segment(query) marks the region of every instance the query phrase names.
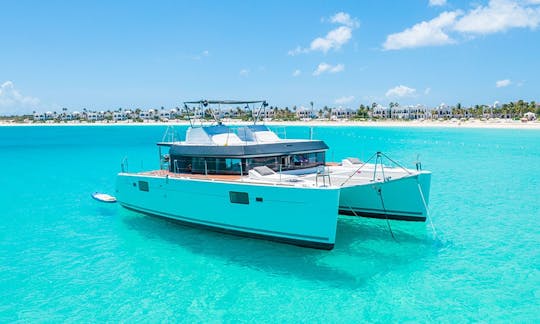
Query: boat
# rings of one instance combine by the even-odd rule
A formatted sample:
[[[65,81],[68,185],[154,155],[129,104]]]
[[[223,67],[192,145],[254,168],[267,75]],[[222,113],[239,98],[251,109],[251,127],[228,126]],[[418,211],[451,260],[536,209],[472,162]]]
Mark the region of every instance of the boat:
[[[183,104],[189,112],[187,104],[200,105],[200,110],[209,111],[216,121],[211,125],[197,125],[192,117],[184,141],[177,141],[174,136],[168,136],[168,130],[162,141],[158,143],[161,169],[132,173],[125,170],[118,175],[117,194],[120,204],[126,208],[216,230],[282,241],[299,245],[327,249],[334,247],[338,213],[342,215],[424,222],[428,215],[428,209],[431,172],[422,170],[420,162],[416,164],[416,169],[405,168],[382,152],[377,152],[365,162],[355,158],[348,158],[338,162],[326,162],[326,153],[329,148],[322,140],[281,138],[264,124],[257,124],[261,110],[266,106],[264,101],[210,101],[202,100]],[[261,109],[251,125],[234,128],[223,125],[218,113],[207,107],[212,104],[223,105],[228,104],[239,105],[261,103]]]
[[[95,192],[90,196],[96,200],[101,201],[99,202],[114,203],[117,201],[115,197],[108,194],[96,192]]]
[[[332,249],[335,243],[340,187],[333,185],[323,176],[310,179],[294,174],[285,174],[284,171],[291,171],[324,165],[324,153],[329,147],[321,140],[283,140],[263,125],[251,125],[235,131],[221,123],[220,119],[212,112],[216,120],[210,125],[196,124],[196,119],[191,117],[184,141],[171,140],[158,142],[160,169],[135,172],[127,170],[127,163],[122,165],[122,171],[117,175],[116,192],[118,202],[125,208],[142,213],[165,218],[189,225],[218,231],[322,249]],[[184,105],[188,111],[188,104],[196,104],[208,111],[208,105],[266,105],[265,101],[188,101]],[[302,154],[308,154],[310,160],[305,163],[291,163],[292,159]]]

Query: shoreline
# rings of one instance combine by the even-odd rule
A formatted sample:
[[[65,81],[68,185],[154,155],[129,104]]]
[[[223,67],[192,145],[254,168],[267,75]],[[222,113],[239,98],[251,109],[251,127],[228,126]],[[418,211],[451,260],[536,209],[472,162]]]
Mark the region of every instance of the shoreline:
[[[270,126],[302,126],[307,127],[311,126],[316,127],[393,127],[416,128],[455,128],[492,129],[540,129],[540,122],[536,121],[531,121],[525,122],[510,120],[480,121],[481,120],[467,121],[433,121],[429,120],[419,121],[394,121],[386,120],[384,121],[268,121],[260,123]],[[94,127],[107,126],[188,126],[191,124],[187,121],[176,120],[167,122],[149,122],[135,123],[127,122],[105,123],[90,123],[86,122],[74,123],[16,123],[0,122],[0,127],[56,127],[72,127],[89,126]],[[250,125],[254,122],[234,121],[227,121],[223,120],[224,124],[234,126]]]

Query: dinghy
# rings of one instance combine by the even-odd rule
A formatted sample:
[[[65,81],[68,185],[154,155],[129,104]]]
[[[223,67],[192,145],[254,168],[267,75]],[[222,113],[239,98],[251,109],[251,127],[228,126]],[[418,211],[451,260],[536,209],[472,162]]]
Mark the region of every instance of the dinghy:
[[[115,203],[117,201],[116,198],[110,195],[104,193],[94,192],[92,195],[93,198],[101,202],[111,203]]]

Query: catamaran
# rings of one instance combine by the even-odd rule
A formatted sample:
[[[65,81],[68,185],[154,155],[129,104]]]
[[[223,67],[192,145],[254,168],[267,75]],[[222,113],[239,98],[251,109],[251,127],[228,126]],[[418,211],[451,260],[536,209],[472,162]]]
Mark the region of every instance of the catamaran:
[[[215,230],[279,241],[304,246],[332,250],[335,242],[340,188],[318,178],[311,180],[277,173],[267,166],[279,156],[283,158],[311,152],[315,164],[322,165],[324,153],[328,148],[324,142],[316,140],[284,140],[276,141],[272,132],[252,132],[253,127],[235,133],[218,121],[211,125],[197,125],[193,122],[187,131],[185,141],[159,142],[161,169],[141,172],[129,172],[125,168],[117,177],[116,194],[118,202],[125,208]],[[265,103],[261,101],[219,101],[204,104],[235,104],[239,105]]]
[[[158,143],[161,169],[134,173],[123,170],[117,177],[117,201],[126,208],[220,231],[265,238],[310,247],[330,249],[334,246],[338,214],[415,221],[426,221],[431,173],[420,169],[418,163],[416,170],[405,168],[379,151],[365,162],[352,158],[345,159],[339,163],[326,162],[326,152],[329,147],[321,140],[287,139],[281,138],[265,125],[257,124],[261,110],[267,106],[266,101],[200,101],[183,103],[187,112],[194,112],[187,105],[198,105],[199,109],[210,113],[215,119],[211,125],[198,124],[192,114],[184,141],[178,141],[167,132],[164,140]],[[216,112],[208,107],[212,105],[246,105],[261,104],[253,124],[234,129],[224,125]]]

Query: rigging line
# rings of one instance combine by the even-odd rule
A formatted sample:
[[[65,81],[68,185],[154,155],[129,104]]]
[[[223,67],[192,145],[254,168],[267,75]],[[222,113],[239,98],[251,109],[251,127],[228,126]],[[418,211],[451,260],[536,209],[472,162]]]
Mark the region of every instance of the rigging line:
[[[425,198],[422,191],[421,186],[417,177],[417,183],[421,198],[424,206],[426,210],[426,214],[432,229],[433,235],[435,240],[437,238],[437,234],[433,223],[432,221],[431,214],[429,211]]]
[[[387,180],[387,179],[384,172],[384,166],[382,156],[380,158],[381,171],[383,179],[383,182],[386,182]],[[376,171],[375,169],[374,178],[376,175]],[[381,155],[383,154],[381,153],[380,153]]]
[[[393,163],[401,168],[409,174],[412,174],[409,170],[400,164],[389,157],[385,154],[381,152],[380,153],[380,154]]]
[[[348,206],[351,211],[352,212],[354,216],[359,217],[360,217],[360,216],[356,214],[356,213],[351,206]]]
[[[375,153],[356,170],[342,183],[341,184],[340,186],[342,186],[346,183],[361,169],[378,154],[376,153]]]
[[[358,217],[362,217],[358,215],[351,206],[348,206],[351,211],[352,212],[354,216]],[[389,223],[388,222],[388,217],[387,219],[387,224],[390,230],[390,232],[392,235],[392,236],[396,242],[398,242],[395,238],[392,232],[392,230]]]
[[[382,195],[382,189],[380,188],[376,189],[374,188],[377,192],[380,198],[383,210],[385,215],[388,228],[394,241],[398,242],[394,235],[394,234],[391,227],[386,209],[384,203]]]

